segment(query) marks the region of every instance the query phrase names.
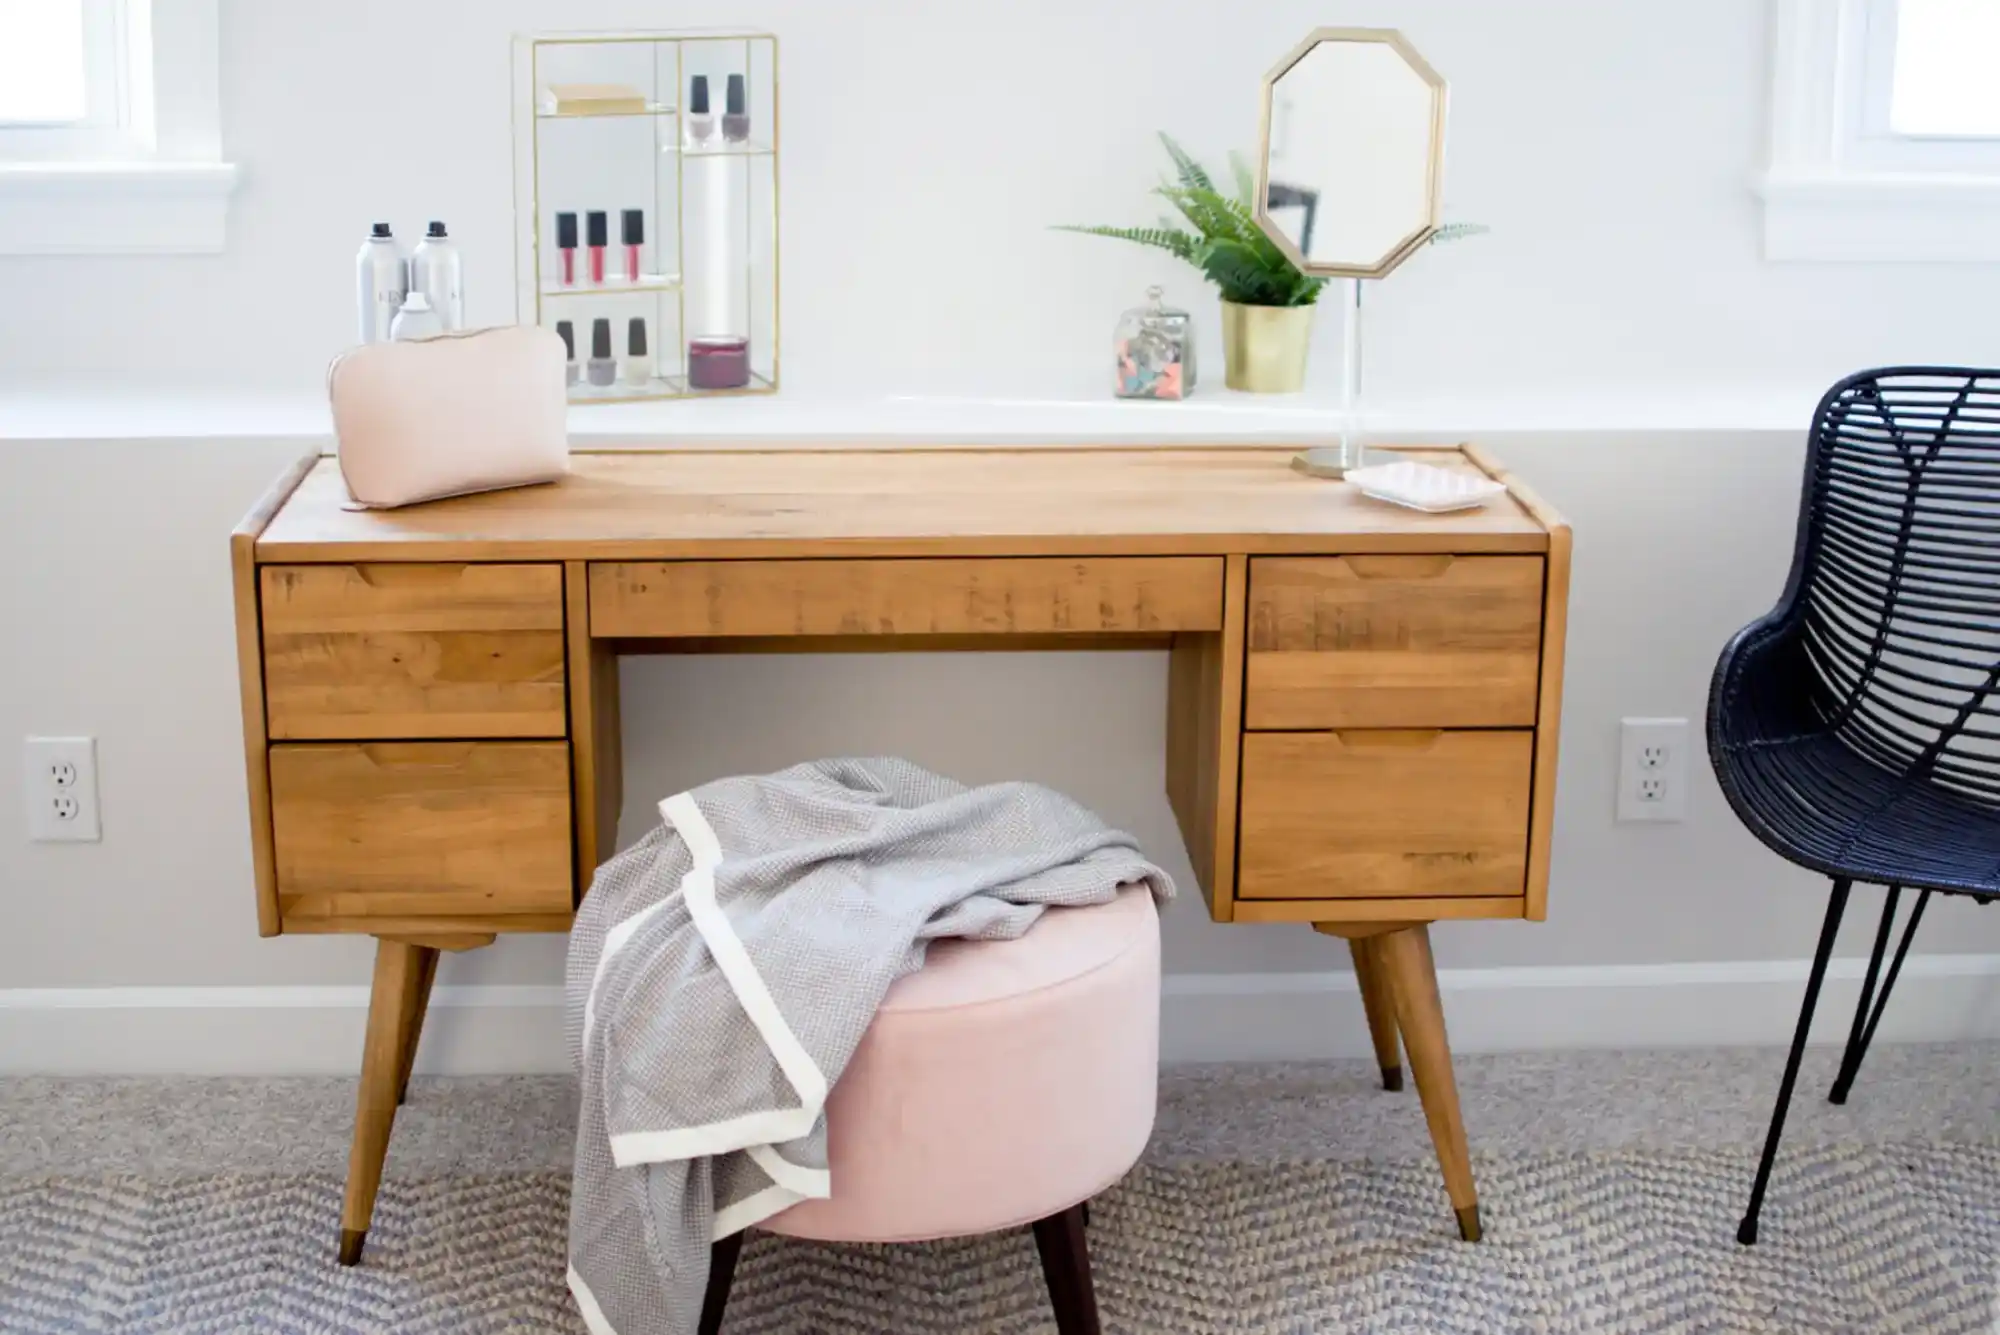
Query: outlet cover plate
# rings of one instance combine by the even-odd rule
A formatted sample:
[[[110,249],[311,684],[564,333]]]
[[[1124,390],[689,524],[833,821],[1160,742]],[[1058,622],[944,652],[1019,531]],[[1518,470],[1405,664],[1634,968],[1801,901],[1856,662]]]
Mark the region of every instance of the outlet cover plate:
[[[101,835],[93,737],[29,737],[24,747],[24,791],[30,840],[37,842],[97,842]]]
[[[1618,771],[1617,820],[1621,822],[1678,822],[1685,819],[1686,792],[1689,781],[1688,757],[1691,748],[1689,720],[1682,718],[1625,718],[1621,720],[1620,751]]]

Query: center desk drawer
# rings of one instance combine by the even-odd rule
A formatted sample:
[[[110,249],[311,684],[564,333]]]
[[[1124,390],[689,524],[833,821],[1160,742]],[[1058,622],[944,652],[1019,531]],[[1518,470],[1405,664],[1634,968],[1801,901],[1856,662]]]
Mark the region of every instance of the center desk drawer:
[[[261,571],[261,613],[269,735],[273,740],[486,737],[562,737],[566,730],[562,570],[558,565],[389,564],[268,566]]]
[[[1423,554],[1301,558],[1258,558],[1251,560],[1245,726],[1254,729],[1497,727],[1531,727],[1536,723],[1545,565],[1541,557]]]
[[[286,918],[535,913],[566,912],[572,907],[571,818],[568,748],[564,742],[438,742],[274,745],[269,752],[277,889]]]
[[[1510,731],[1369,731],[1247,734],[1243,736],[1239,896],[1245,899],[1483,897],[1522,895],[1525,887],[1534,733]]]
[[[597,638],[639,638],[1131,633],[1220,630],[1222,623],[1223,557],[965,558],[700,561],[649,563],[598,562],[590,565],[590,632]]]

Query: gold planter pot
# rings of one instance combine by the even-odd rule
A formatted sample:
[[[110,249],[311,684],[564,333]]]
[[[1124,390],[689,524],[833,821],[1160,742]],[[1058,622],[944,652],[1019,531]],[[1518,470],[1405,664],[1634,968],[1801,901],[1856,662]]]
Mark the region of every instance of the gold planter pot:
[[[1303,388],[1314,306],[1280,307],[1241,305],[1225,300],[1221,302],[1226,386],[1234,390],[1268,393],[1298,392]]]

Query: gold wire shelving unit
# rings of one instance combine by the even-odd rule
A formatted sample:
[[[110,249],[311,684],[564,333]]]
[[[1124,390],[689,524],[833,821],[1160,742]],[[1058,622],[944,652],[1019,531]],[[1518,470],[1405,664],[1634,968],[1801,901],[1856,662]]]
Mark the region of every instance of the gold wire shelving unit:
[[[579,367],[588,366],[593,321],[609,318],[618,376],[610,386],[593,386],[584,375],[569,390],[572,403],[598,403],[773,393],[779,387],[779,106],[777,37],[740,29],[519,35],[513,40],[516,318],[548,328],[570,320]],[[748,384],[705,390],[689,385],[688,346],[693,336],[734,333],[748,339]],[[646,232],[640,280],[627,279],[620,218],[642,198]],[[627,379],[627,330],[633,317],[646,320],[652,372],[642,383]],[[721,133],[729,75],[743,76],[749,133],[731,140]],[[607,213],[606,283],[592,283],[586,221],[592,210]],[[556,234],[556,214],[575,213],[579,232],[574,283],[565,283]],[[710,101],[708,136],[699,139],[688,93],[694,76],[706,76]],[[577,108],[563,102],[550,90],[572,84],[610,86],[633,96],[600,93]],[[719,289],[710,258],[718,248],[728,257]]]

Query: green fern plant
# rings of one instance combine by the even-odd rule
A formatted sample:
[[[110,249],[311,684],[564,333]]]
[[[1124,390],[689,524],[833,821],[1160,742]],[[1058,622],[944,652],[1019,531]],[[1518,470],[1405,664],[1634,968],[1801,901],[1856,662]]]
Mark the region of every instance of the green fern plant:
[[[1153,191],[1173,205],[1180,218],[1163,217],[1156,227],[1135,227],[1062,225],[1055,230],[1120,239],[1168,252],[1196,267],[1219,288],[1222,300],[1243,305],[1292,307],[1313,305],[1329,280],[1303,274],[1258,226],[1255,216],[1256,174],[1239,153],[1229,154],[1234,193],[1224,195],[1206,169],[1164,131],[1158,135],[1174,167],[1174,176]],[[1482,224],[1452,223],[1438,229],[1431,242],[1451,241],[1488,231]]]
[[[1235,191],[1225,195],[1205,168],[1167,134],[1159,137],[1173,165],[1175,175],[1153,191],[1172,205],[1180,217],[1163,217],[1156,227],[1063,226],[1056,229],[1117,239],[1163,250],[1201,270],[1219,289],[1223,300],[1244,305],[1296,307],[1314,304],[1328,280],[1304,275],[1258,227],[1254,214],[1255,175],[1238,153],[1229,155]]]

